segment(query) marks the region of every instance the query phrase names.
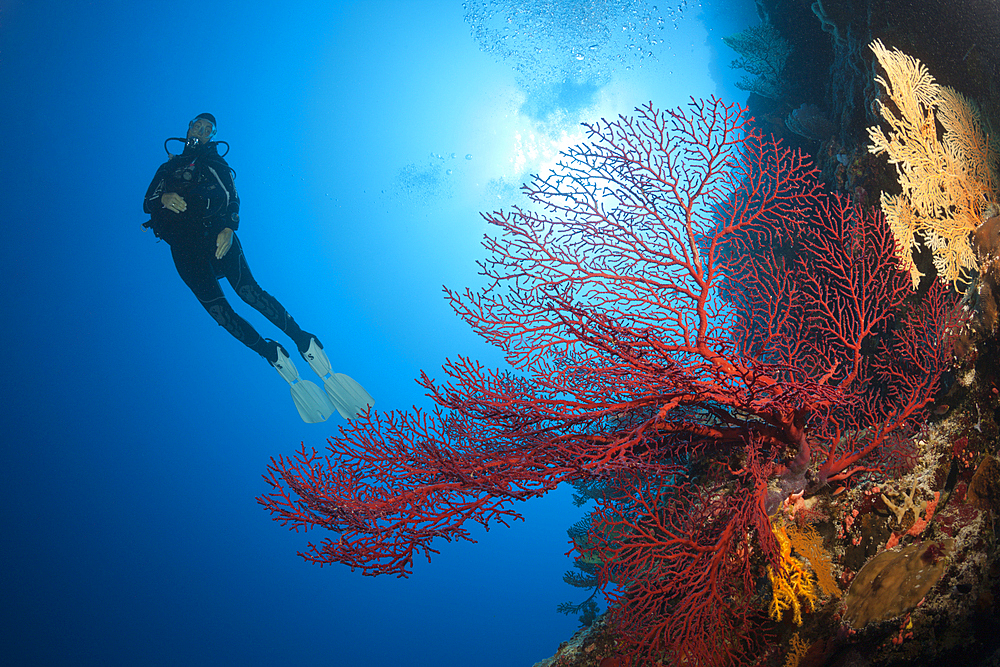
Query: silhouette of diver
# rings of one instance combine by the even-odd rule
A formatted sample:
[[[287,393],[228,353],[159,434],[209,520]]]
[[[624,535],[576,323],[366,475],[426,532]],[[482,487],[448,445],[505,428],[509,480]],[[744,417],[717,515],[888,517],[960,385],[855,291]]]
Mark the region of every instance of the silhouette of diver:
[[[240,201],[233,180],[234,173],[218,149],[219,142],[212,141],[217,131],[216,119],[212,114],[202,113],[190,121],[186,137],[166,139],[185,142],[183,152],[177,156],[168,153],[168,160],[158,168],[146,193],[142,209],[152,217],[143,226],[152,229],[155,235],[169,244],[175,266],[180,276],[210,315],[235,338],[267,360],[291,386],[291,393],[301,417],[308,423],[323,421],[336,409],[346,420],[365,413],[373,403],[371,396],[350,377],[333,373],[329,360],[316,336],[303,330],[279,302],[259,286],[251,273],[238,237]],[[285,348],[275,341],[263,338],[252,325],[235,312],[227,300],[218,282],[224,276],[239,296],[290,337],[303,357],[324,381],[325,394],[314,383],[301,379]]]

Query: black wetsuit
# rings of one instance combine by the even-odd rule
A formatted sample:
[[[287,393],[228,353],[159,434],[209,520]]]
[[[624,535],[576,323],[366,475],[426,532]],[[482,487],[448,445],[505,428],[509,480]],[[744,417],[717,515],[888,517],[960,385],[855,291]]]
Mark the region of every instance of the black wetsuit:
[[[148,225],[158,237],[168,242],[178,273],[213,318],[239,341],[273,363],[278,360],[275,345],[267,342],[249,323],[236,313],[226,299],[219,283],[219,278],[226,277],[238,295],[289,336],[301,352],[308,348],[311,336],[302,330],[279,302],[261,288],[253,278],[236,234],[239,222],[239,200],[228,163],[218,153],[215,142],[196,147],[187,146],[182,154],[174,157],[159,167],[146,193],[143,210],[152,217]],[[183,213],[176,213],[163,207],[160,197],[173,191],[185,199],[187,208]],[[231,247],[223,259],[216,259],[217,236],[225,227],[234,230]]]

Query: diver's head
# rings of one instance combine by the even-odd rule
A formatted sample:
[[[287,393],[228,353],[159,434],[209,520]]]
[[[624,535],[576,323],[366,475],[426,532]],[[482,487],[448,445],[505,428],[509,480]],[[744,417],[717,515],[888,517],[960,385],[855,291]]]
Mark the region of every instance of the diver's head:
[[[217,129],[215,117],[211,114],[203,112],[190,121],[187,133],[187,139],[188,145],[195,145],[204,144],[210,141],[215,136]]]

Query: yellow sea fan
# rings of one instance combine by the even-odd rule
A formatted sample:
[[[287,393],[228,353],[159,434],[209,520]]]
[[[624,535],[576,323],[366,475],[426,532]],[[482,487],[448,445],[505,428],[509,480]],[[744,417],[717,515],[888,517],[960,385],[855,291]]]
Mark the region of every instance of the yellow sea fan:
[[[900,110],[904,118],[912,120],[922,115],[923,108],[927,108],[933,105],[937,97],[937,85],[926,66],[917,59],[895,49],[890,52],[880,40],[875,40],[870,47],[887,73],[889,80],[884,79],[880,76],[876,76],[875,81],[882,85]]]
[[[934,264],[942,282],[957,282],[967,279],[978,267],[968,237],[982,221],[987,207],[996,200],[997,175],[996,170],[997,152],[990,142],[990,134],[976,105],[955,90],[938,85],[922,62],[895,49],[890,51],[878,40],[870,45],[887,76],[877,78],[899,112],[878,101],[880,113],[890,129],[887,134],[881,127],[869,127],[870,153],[886,154],[890,163],[895,165],[903,194],[897,197],[882,196],[882,207],[897,242],[901,268],[910,272],[915,290],[921,275],[912,262],[912,251],[920,239],[932,252]],[[938,137],[938,122],[944,129],[943,137]]]
[[[932,229],[926,229],[924,233],[925,243],[932,251],[935,268],[940,276],[955,276],[950,280],[959,280],[971,278],[972,273],[976,270],[978,263],[967,235],[958,235],[954,233],[954,226],[948,226],[945,232],[948,236],[938,233]]]
[[[939,101],[937,105],[937,118],[945,129],[943,140],[945,147],[954,159],[965,167],[969,176],[979,182],[981,186],[993,191],[997,184],[997,174],[995,168],[998,156],[996,144],[996,140],[990,141],[991,130],[984,122],[981,112],[976,104],[957,91],[947,86],[941,86],[939,90]]]
[[[920,280],[924,275],[915,265],[912,258],[912,250],[917,247],[914,235],[916,220],[908,202],[898,195],[888,195],[883,192],[881,198],[882,209],[889,227],[897,242],[897,255],[900,270],[908,272],[911,278],[913,289],[917,289]]]

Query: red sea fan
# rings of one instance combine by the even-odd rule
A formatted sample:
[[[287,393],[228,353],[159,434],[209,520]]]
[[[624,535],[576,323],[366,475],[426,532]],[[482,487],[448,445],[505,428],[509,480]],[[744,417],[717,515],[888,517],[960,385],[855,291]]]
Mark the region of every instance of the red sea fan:
[[[486,241],[486,289],[446,294],[454,308],[484,339],[503,350],[511,369],[494,371],[464,357],[444,364],[444,383],[423,375],[419,382],[436,404],[434,412],[377,413],[348,425],[323,454],[304,448],[294,457],[273,460],[266,478],[273,490],[257,500],[292,529],[322,527],[334,533],[302,554],[318,564],[342,562],[367,574],[410,574],[415,554],[429,558],[439,540],[469,539],[468,520],[490,527],[520,518],[513,506],[568,482],[620,480],[621,487],[598,508],[596,543],[615,624],[634,656],[674,655],[690,664],[739,663],[761,642],[753,583],[777,552],[766,515],[791,492],[814,491],[880,464],[869,455],[884,449],[921,419],[950,360],[946,334],[955,299],[938,290],[915,304],[897,267],[893,243],[881,216],[824,193],[808,159],[752,132],[742,109],[712,98],[671,112],[644,106],[633,116],[589,125],[588,142],[566,151],[556,170],[524,187],[531,205],[485,216],[498,232]]]

